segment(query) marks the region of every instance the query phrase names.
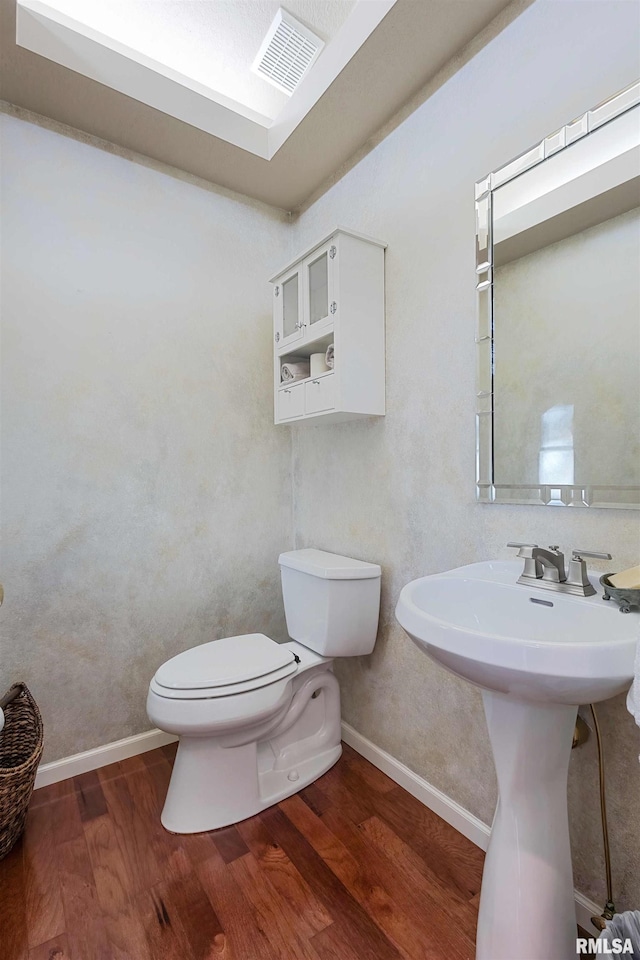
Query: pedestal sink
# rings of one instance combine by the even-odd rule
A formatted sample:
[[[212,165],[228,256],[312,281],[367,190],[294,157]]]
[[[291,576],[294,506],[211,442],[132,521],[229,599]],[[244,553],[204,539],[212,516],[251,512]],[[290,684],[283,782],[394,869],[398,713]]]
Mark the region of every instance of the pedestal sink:
[[[638,614],[623,615],[600,596],[578,597],[516,584],[522,563],[509,561],[477,563],[413,581],[402,589],[396,609],[396,618],[409,636],[427,655],[457,675],[481,688],[498,781],[499,796],[483,873],[477,936],[477,960],[569,960],[576,956],[576,927],[566,792],[569,758],[578,705],[604,700],[628,689],[632,681],[634,657],[640,622]],[[596,577],[590,580],[600,590]]]

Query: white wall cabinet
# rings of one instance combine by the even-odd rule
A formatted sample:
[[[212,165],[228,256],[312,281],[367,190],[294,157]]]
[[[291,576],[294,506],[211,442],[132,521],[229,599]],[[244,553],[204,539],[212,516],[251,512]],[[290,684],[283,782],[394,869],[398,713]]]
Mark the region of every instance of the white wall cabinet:
[[[335,422],[385,414],[384,252],[386,244],[342,228],[337,229],[271,278],[273,284],[275,424],[312,420],[319,422]],[[334,346],[334,368],[317,376],[282,382],[282,363],[308,361],[312,354],[325,352],[330,343]]]

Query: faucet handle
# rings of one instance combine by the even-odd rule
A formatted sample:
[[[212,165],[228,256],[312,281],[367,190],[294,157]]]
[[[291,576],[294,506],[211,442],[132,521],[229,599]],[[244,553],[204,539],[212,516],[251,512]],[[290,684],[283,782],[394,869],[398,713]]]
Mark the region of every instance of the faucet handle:
[[[508,542],[505,546],[512,548],[517,548],[528,547],[534,549],[538,547],[538,544],[529,543],[513,542]]]
[[[572,560],[580,560],[585,557],[597,559],[608,560],[612,560],[612,555],[607,552],[598,552],[583,550],[572,550]]]

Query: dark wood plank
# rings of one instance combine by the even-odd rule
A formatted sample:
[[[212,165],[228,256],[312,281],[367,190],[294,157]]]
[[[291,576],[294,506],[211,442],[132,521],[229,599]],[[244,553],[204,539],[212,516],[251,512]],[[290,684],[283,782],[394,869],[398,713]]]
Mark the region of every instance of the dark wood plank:
[[[261,874],[280,898],[287,902],[298,918],[298,925],[301,935],[308,938],[330,925],[334,920],[312,891],[310,886],[279,845],[259,817],[254,817],[239,824],[238,828],[258,864]]]
[[[313,783],[301,790],[299,795],[310,808],[318,816],[322,816],[324,812],[331,808],[332,804],[326,794]]]
[[[84,835],[60,845],[57,849],[63,905],[66,922],[66,931],[69,947],[73,960],[112,960],[112,955],[94,882],[93,874]]]
[[[78,800],[78,795],[72,778],[53,785],[53,798],[51,802],[51,823],[55,844],[59,845],[82,835],[83,829]]]
[[[360,834],[357,827],[334,810],[327,812],[322,822],[295,795],[281,804],[287,815],[327,863],[336,875],[405,958],[419,960],[438,957],[440,945],[448,936],[450,956],[459,960],[469,960],[474,950],[466,939],[449,930],[447,918],[424,889],[419,897],[409,884],[401,884],[395,874],[391,883],[387,866]]]
[[[107,812],[107,806],[97,771],[93,770],[78,776],[74,778],[75,787],[78,794],[78,801],[82,822],[101,816]]]
[[[475,953],[475,926],[470,937],[463,932],[457,918],[453,921],[451,906],[455,898],[450,891],[443,890],[439,885],[428,883],[422,875],[402,869],[373,844],[361,825],[356,826],[336,810],[330,810],[322,822],[344,845],[372,884],[385,889],[393,908],[391,913],[382,912],[378,923],[403,953],[412,960],[441,957],[441,943],[447,942],[447,952],[449,960],[472,960]],[[474,911],[464,902],[459,905],[467,910],[473,925]],[[375,920],[378,912],[378,903],[374,902],[369,911]],[[363,904],[369,906],[369,901],[364,899]]]
[[[401,788],[397,787],[387,794],[375,796],[374,803],[378,816],[387,822],[393,831],[418,853],[425,860],[436,875],[446,884],[469,900],[480,891],[484,853],[470,841],[430,810]]]
[[[277,955],[270,945],[269,938],[260,923],[252,904],[249,903],[219,853],[214,848],[213,855],[206,860],[198,862],[194,867],[197,876],[214,909],[222,924],[225,934],[229,960],[277,960]]]
[[[249,852],[245,843],[235,826],[229,826],[211,832],[210,836],[226,864],[233,862],[236,859],[245,855]]]
[[[355,751],[352,747],[343,742],[343,756],[348,767],[355,769],[370,788],[378,792],[386,793],[394,789],[397,785],[394,781],[362,756]]]
[[[413,889],[430,898],[450,917],[460,931],[471,943],[475,942],[475,938],[479,900],[479,894],[469,900],[458,891],[446,886],[425,861],[410,847],[396,835],[386,823],[374,817],[362,823],[356,828],[366,837],[370,847],[383,856],[390,874],[394,876],[394,883],[407,884]]]
[[[172,771],[172,767],[170,763],[166,758],[161,750],[157,751],[150,751],[141,756],[147,771],[151,782],[153,783],[156,794],[156,801],[159,811],[163,807],[169,784]]]
[[[354,823],[358,823],[376,814],[376,809],[371,798],[372,791],[367,790],[362,780],[358,778],[355,772],[349,777],[350,768],[346,760],[340,760],[336,765],[315,782],[315,786],[328,798],[331,803],[338,806]]]
[[[377,960],[377,954],[368,943],[363,943],[358,930],[349,922],[341,919],[317,934],[309,941],[311,947],[318,960]]]
[[[144,928],[139,917],[130,904],[134,892],[132,879],[119,846],[115,830],[109,816],[105,815],[85,822],[84,831],[92,869],[94,882],[111,951],[114,957],[134,957],[138,960],[151,960]]]
[[[166,878],[156,854],[157,846],[150,840],[150,832],[158,829],[157,812],[155,808],[150,811],[135,801],[129,788],[129,778],[123,775],[101,781],[109,815],[113,823],[118,841],[131,877],[132,889],[138,894],[150,889]],[[167,845],[166,851],[168,857],[174,848]]]
[[[66,935],[67,934],[63,934],[31,949],[29,953],[29,960],[71,960],[71,956]]]
[[[58,861],[52,824],[52,803],[29,808],[23,843],[24,882],[25,892],[25,907],[29,946],[36,946],[62,934],[66,928],[60,889]]]
[[[484,857],[483,852],[438,816],[400,787],[396,786],[386,793],[376,792],[369,789],[357,770],[347,762],[332,770],[317,782],[318,786],[340,805],[341,810],[356,824],[373,815],[385,821],[397,835],[418,853],[445,884],[469,899],[479,891]],[[369,816],[361,816],[366,811]]]
[[[99,768],[96,772],[97,772],[101,785],[110,780],[120,778],[124,775],[121,761],[116,761],[112,763]]]
[[[128,790],[138,813],[142,813],[143,821],[141,827],[146,831],[147,841],[154,860],[158,865],[162,876],[166,879],[183,877],[191,872],[191,863],[211,856],[214,848],[211,834],[176,835],[169,832],[162,826],[160,818],[171,772],[171,768],[162,753],[158,751],[158,756],[150,758],[150,762],[145,762],[147,755],[128,760],[122,765],[127,772],[125,778]]]
[[[178,741],[170,744],[165,745],[160,749],[168,761],[173,764],[178,747]]]
[[[19,841],[0,863],[0,928],[3,954],[10,960],[26,960],[28,953],[28,935],[25,905],[25,891],[23,861],[23,839]]]
[[[161,884],[139,896],[136,901],[136,906],[144,926],[151,955],[155,960],[193,960],[187,937],[179,917],[173,911],[169,912],[167,905],[167,888],[171,884]]]
[[[29,803],[29,807],[33,808],[52,802],[52,800],[56,799],[56,792],[57,784],[51,784],[34,790]]]
[[[370,956],[376,960],[398,960],[400,954],[376,924],[308,841],[278,806],[261,814],[262,819],[291,860],[310,883],[314,891],[335,921],[342,921],[351,927],[362,945],[361,957]],[[307,809],[303,802],[298,801]]]
[[[263,875],[257,862],[250,852],[243,857],[235,859],[229,866],[231,873],[249,902],[253,904],[260,928],[264,930],[274,954],[281,960],[290,960],[294,957],[298,960],[314,960],[315,956],[306,936],[300,930],[297,917],[290,905],[269,882],[268,878]]]
[[[177,922],[181,925],[193,960],[206,960],[227,955],[226,946],[226,937],[220,920],[210,900],[205,893],[195,874],[190,874],[182,878],[165,885],[162,899],[164,906],[163,916],[176,927]]]

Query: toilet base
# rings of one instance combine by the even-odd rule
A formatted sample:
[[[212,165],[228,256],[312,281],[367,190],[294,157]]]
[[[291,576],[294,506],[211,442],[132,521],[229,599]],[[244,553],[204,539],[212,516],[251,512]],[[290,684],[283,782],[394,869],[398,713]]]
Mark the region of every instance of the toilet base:
[[[336,763],[342,753],[340,715],[339,685],[327,661],[294,678],[290,705],[265,728],[263,723],[256,729],[252,740],[251,729],[214,736],[181,736],[161,820],[163,826],[171,832],[179,834],[206,832],[245,820],[309,785]]]
[[[188,802],[174,792],[173,796],[168,795],[161,816],[162,825],[170,832],[180,834],[207,832],[240,822],[255,815],[303,789],[331,768],[342,755],[341,744],[284,770],[266,770],[258,775],[257,791],[253,783],[243,798],[235,793],[233,799],[228,793],[224,799],[218,798],[216,803],[204,784],[202,788],[205,792],[198,795],[191,794]],[[260,744],[260,752],[270,753],[269,743]]]
[[[259,774],[260,790],[263,801],[262,810],[299,791],[313,782],[330,769],[338,760],[342,753],[342,745],[339,744],[319,754],[293,766],[288,770],[270,770]]]

